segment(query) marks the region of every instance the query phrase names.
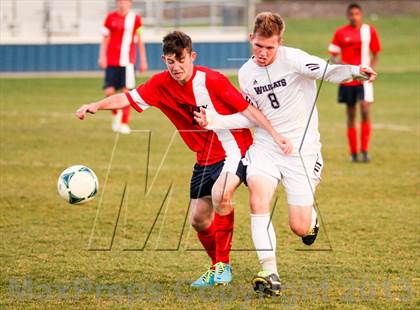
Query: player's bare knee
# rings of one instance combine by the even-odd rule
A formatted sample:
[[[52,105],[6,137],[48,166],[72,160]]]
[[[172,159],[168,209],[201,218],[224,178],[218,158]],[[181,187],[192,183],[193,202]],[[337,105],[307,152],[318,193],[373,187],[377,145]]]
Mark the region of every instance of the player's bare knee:
[[[263,198],[256,196],[258,195],[251,195],[250,200],[251,213],[255,214],[268,213],[269,211],[269,202],[265,199],[261,199]]]
[[[290,229],[297,235],[301,237],[302,237],[308,234],[310,227],[310,223],[306,223],[305,221],[296,221],[290,220],[289,223]]]
[[[197,231],[201,231],[205,229],[210,225],[211,221],[210,219],[195,215],[191,215],[189,219],[190,221],[190,225]]]
[[[292,225],[294,226],[290,226],[291,230],[297,235],[301,237],[306,236],[309,230],[308,229],[308,228],[302,225]]]

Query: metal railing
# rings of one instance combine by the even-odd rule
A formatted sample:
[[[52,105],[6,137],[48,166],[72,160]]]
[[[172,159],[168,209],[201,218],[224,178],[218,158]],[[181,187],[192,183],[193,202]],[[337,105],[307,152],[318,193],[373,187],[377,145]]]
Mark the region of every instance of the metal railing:
[[[80,42],[88,42],[97,41],[100,37],[100,30],[107,12],[115,9],[115,0],[41,0],[37,1],[29,0],[0,0],[0,43],[29,43]],[[190,1],[144,0],[133,0],[133,11],[140,14],[146,31],[162,32],[170,28],[182,28],[197,29],[210,35],[216,31],[220,36],[226,31],[241,31],[247,29],[249,12],[253,6],[254,0],[241,1],[237,0],[220,0],[206,1],[202,0]]]

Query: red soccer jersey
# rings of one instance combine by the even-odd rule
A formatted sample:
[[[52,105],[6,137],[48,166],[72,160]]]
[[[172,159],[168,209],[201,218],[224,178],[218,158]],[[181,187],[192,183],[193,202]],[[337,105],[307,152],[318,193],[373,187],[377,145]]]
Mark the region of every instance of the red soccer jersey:
[[[381,49],[379,38],[374,27],[366,24],[364,24],[359,28],[355,28],[350,25],[347,25],[337,29],[335,33],[332,41],[328,49],[329,53],[333,55],[341,55],[342,62],[346,64],[369,66],[370,64],[370,53],[378,53]],[[343,85],[361,85],[361,82],[357,81],[353,81],[348,83],[344,83]]]
[[[141,26],[141,17],[132,12],[130,12],[124,16],[115,11],[108,14],[104,23],[103,34],[110,37],[109,40],[109,44],[107,50],[107,66],[126,66],[130,64],[135,64],[136,60],[135,36],[137,31]]]
[[[213,109],[219,113],[226,115],[241,112],[247,108],[249,104],[228,80],[225,76],[208,68],[195,66],[192,77],[185,85],[181,85],[172,78],[169,72],[165,71],[155,75],[136,89],[125,93],[133,108],[140,112],[151,106],[158,108],[167,116],[176,127],[187,146],[197,154],[197,163],[201,165],[209,165],[223,160],[228,156],[244,156],[246,151],[252,143],[252,136],[249,129],[211,131],[202,129],[194,120],[192,113],[202,107],[209,109]]]

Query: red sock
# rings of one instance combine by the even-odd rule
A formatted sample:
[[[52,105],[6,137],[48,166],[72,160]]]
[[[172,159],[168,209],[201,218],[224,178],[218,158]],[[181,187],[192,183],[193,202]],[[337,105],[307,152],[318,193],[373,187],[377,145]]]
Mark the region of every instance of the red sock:
[[[131,108],[130,105],[127,106],[122,109],[122,118],[121,123],[124,124],[128,124],[130,113]]]
[[[357,147],[357,130],[354,126],[353,128],[348,128],[347,131],[348,142],[350,151],[351,154],[355,154],[358,152]]]
[[[212,265],[216,264],[216,254],[215,233],[215,228],[214,221],[212,221],[211,225],[206,229],[197,233],[197,235],[199,239],[206,251],[208,255],[211,259],[212,261]]]
[[[216,261],[218,262],[229,263],[230,259],[230,254],[233,232],[234,216],[234,212],[233,208],[231,213],[227,215],[221,216],[216,213],[214,218],[215,230],[216,255]]]
[[[361,150],[362,152],[366,152],[368,149],[368,147],[370,139],[371,130],[371,126],[370,122],[362,122],[361,125]]]

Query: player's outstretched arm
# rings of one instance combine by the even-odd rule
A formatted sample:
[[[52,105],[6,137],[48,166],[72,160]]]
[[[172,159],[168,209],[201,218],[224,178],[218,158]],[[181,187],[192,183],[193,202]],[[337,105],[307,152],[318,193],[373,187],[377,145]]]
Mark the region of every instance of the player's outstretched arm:
[[[319,80],[323,78],[328,82],[337,83],[349,82],[353,80],[357,80],[373,82],[377,78],[377,74],[371,67],[360,67],[351,65],[329,64],[324,60],[318,57],[306,53],[302,51],[297,51],[294,55],[294,60],[297,70],[304,76],[310,78]]]
[[[259,110],[250,104],[245,110],[240,113],[230,114],[232,115],[221,115],[214,111],[201,108],[199,112],[194,112],[194,120],[202,127],[209,130],[234,129],[260,127],[268,131],[280,148],[286,155],[291,153],[293,149],[293,146],[289,139],[283,136],[274,129],[271,124]]]
[[[200,107],[200,111],[194,111],[194,118],[197,123],[203,128],[210,130],[238,129],[239,128],[253,128],[257,126],[241,113],[236,113],[228,115],[222,115],[213,110],[205,109]]]
[[[105,98],[97,102],[92,103],[83,105],[76,111],[76,115],[79,119],[84,120],[86,113],[95,114],[99,110],[111,110],[124,108],[130,104],[125,94],[121,93],[117,94]]]
[[[325,80],[330,82],[337,83],[348,82],[353,80],[366,81],[372,82],[377,78],[377,74],[372,68],[368,67],[361,67],[350,65],[329,65],[325,74]]]

